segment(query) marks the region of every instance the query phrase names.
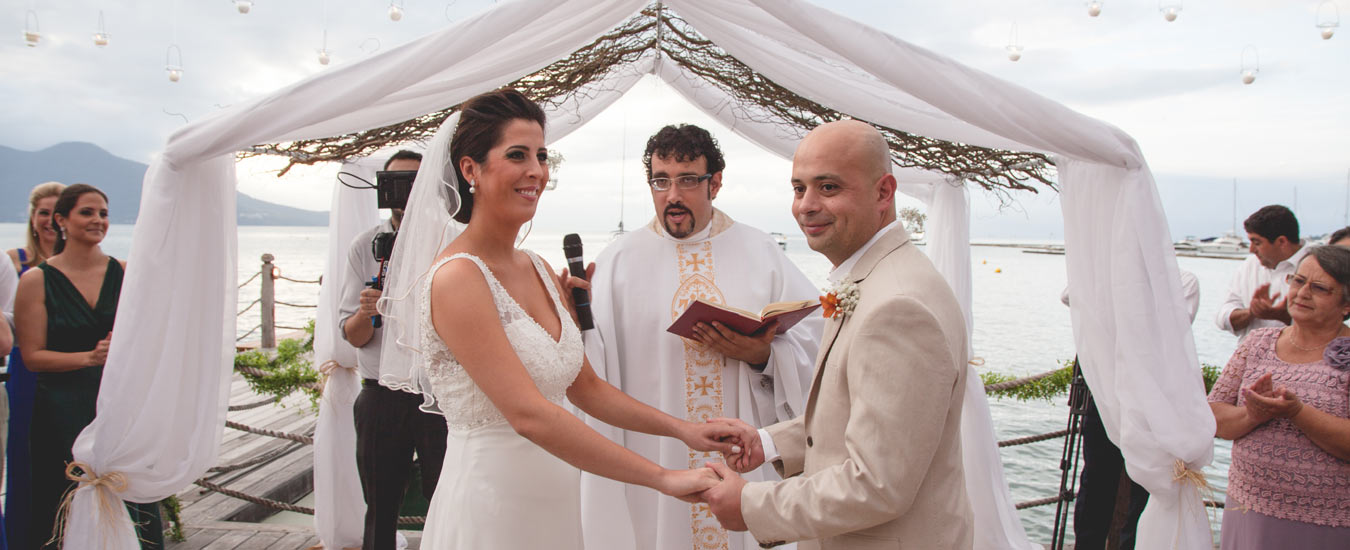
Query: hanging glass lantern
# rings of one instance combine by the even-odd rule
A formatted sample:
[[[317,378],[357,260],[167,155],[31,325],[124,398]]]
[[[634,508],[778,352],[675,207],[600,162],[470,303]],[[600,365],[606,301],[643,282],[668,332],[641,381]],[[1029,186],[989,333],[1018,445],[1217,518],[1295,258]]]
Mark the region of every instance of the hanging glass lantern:
[[[240,14],[246,14],[250,13],[253,2],[252,0],[234,0],[235,7]]]
[[[326,66],[330,63],[331,59],[329,50],[326,47],[326,27],[323,32],[323,40],[321,48],[317,50],[317,58],[319,63]]]
[[[171,44],[166,51],[166,69],[168,76],[169,82],[178,82],[181,78],[183,72],[181,50],[176,44]]]
[[[1337,4],[1331,0],[1325,0],[1319,6],[1317,12],[1317,26],[1320,30],[1321,39],[1327,40],[1331,39],[1339,25],[1339,16]]]
[[[1241,63],[1241,80],[1244,85],[1249,85],[1253,83],[1259,71],[1259,52],[1254,45],[1248,45],[1242,50]]]
[[[1101,13],[1104,2],[1101,0],[1093,0],[1086,3],[1087,8],[1087,12],[1090,17],[1098,17]]]
[[[1007,54],[1009,60],[1015,62],[1020,60],[1024,48],[1019,42],[1017,24],[1013,23],[1010,29],[1009,43],[1005,47]]]
[[[1159,0],[1159,10],[1167,22],[1172,22],[1176,20],[1182,10],[1182,4],[1181,0]]]
[[[391,21],[397,22],[401,20],[404,14],[401,0],[391,0],[391,2],[388,11],[388,15]]]
[[[28,47],[36,47],[41,40],[41,36],[37,14],[30,9],[26,14],[25,25],[25,29],[23,34],[25,42]]]
[[[92,36],[93,43],[99,47],[105,47],[109,42],[110,35],[107,33],[105,23],[103,11],[100,9],[98,16],[98,24],[96,32]]]

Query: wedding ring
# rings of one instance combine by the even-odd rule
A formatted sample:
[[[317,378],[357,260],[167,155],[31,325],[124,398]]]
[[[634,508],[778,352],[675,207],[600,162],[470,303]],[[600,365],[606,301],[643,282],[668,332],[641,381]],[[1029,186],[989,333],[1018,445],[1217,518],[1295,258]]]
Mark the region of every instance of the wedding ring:
[[[738,445],[733,445],[732,448],[732,453],[735,454],[739,454],[741,451],[741,447]]]

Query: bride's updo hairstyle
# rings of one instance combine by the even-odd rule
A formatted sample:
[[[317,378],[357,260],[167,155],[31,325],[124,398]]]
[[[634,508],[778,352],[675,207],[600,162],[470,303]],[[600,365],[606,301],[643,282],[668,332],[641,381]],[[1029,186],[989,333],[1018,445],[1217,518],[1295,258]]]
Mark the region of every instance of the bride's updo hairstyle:
[[[454,217],[456,221],[466,224],[470,221],[474,204],[474,195],[469,191],[470,183],[460,170],[460,160],[467,157],[483,165],[490,150],[498,144],[505,126],[513,120],[520,119],[536,122],[544,129],[547,117],[539,106],[516,90],[507,88],[483,94],[470,99],[461,105],[461,117],[452,139],[450,156],[458,181],[457,190],[461,205]]]

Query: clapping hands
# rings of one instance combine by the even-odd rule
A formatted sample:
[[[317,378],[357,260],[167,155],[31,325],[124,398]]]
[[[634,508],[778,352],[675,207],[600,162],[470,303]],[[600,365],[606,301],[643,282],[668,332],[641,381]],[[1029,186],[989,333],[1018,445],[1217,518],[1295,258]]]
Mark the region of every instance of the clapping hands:
[[[1303,408],[1303,404],[1296,394],[1282,386],[1277,388],[1273,386],[1272,375],[1268,372],[1250,386],[1242,390],[1246,400],[1244,406],[1249,417],[1258,424],[1275,417],[1284,418],[1291,418],[1297,415]]]

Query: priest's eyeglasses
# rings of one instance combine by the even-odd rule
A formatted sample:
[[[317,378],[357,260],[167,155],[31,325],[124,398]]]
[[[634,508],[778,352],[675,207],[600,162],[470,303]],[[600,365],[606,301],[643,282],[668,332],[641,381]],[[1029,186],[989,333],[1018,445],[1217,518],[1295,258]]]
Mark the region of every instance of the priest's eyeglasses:
[[[655,191],[666,191],[670,189],[673,181],[681,190],[688,190],[695,189],[701,182],[711,179],[712,174],[708,173],[700,176],[690,175],[683,175],[673,178],[659,177],[650,179],[648,183]]]
[[[1336,290],[1317,282],[1310,282],[1307,278],[1297,274],[1288,274],[1286,280],[1291,294],[1296,293],[1299,288],[1308,285],[1314,294],[1321,296],[1331,296]]]

